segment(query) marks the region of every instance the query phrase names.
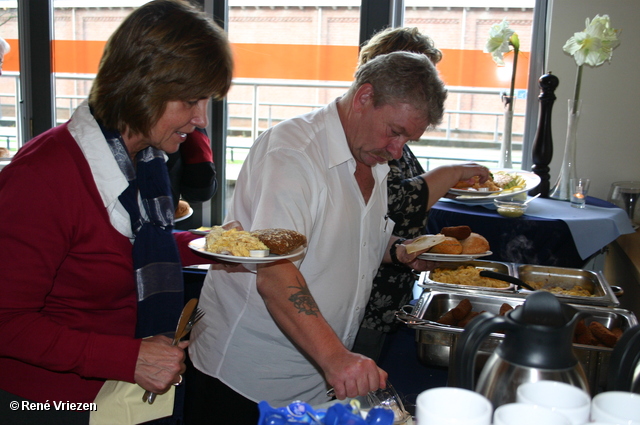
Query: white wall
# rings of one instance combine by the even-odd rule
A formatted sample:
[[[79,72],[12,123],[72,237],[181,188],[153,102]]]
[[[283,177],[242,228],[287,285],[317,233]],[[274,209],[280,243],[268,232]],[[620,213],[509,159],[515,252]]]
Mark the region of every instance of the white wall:
[[[553,158],[550,165],[551,185],[555,183],[563,157],[567,122],[567,102],[573,95],[577,67],[572,56],[564,53],[562,48],[567,40],[576,32],[584,30],[586,17],[592,18],[597,14],[610,16],[613,28],[623,29],[620,35],[621,45],[614,50],[612,61],[593,69],[585,64],[581,89],[582,111],[577,134],[577,169],[578,177],[592,178],[590,195],[606,200],[611,182],[622,180],[640,181],[640,0],[551,0],[551,27],[549,32],[547,65],[546,69],[559,77],[560,84],[555,93],[557,98],[553,108],[552,122],[554,146]]]

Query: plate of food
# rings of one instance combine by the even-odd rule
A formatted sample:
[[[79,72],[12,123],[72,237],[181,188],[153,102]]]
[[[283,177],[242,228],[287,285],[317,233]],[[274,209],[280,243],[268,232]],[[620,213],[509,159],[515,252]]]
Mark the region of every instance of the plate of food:
[[[194,234],[199,235],[205,236],[210,232],[211,228],[211,227],[202,226],[196,229],[189,229],[188,231]]]
[[[418,258],[431,261],[467,261],[491,255],[489,243],[484,237],[476,233],[472,232],[469,226],[462,225],[462,226],[443,227],[439,233],[434,235],[423,235],[417,238],[411,243],[406,245],[406,249],[408,254],[428,250],[418,255]]]
[[[306,237],[296,231],[284,229],[273,229],[257,230],[252,232],[235,229],[226,230],[219,226],[213,226],[204,238],[195,239],[189,243],[189,248],[202,254],[227,262],[251,264],[263,264],[297,257],[303,253],[306,245]]]
[[[482,204],[493,203],[493,199],[500,199],[509,198],[529,191],[537,187],[540,182],[540,177],[534,173],[521,170],[509,169],[496,169],[491,171],[491,176],[489,180],[482,184],[477,183],[460,182],[450,189],[448,199],[458,202],[468,204]]]
[[[493,254],[492,251],[487,251],[477,254],[443,254],[433,253],[427,252],[419,255],[418,258],[430,261],[439,262],[447,262],[470,261],[479,258],[491,255]]]

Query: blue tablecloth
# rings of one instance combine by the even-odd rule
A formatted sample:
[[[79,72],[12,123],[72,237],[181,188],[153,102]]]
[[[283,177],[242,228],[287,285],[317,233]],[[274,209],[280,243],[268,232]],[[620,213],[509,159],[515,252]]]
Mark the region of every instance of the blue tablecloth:
[[[581,268],[589,258],[622,234],[634,232],[630,222],[623,210],[605,201],[587,196],[587,207],[583,209],[572,208],[568,202],[539,198],[532,201],[526,214],[519,218],[504,218],[497,213],[492,205],[465,205],[444,200],[438,201],[429,214],[428,233],[438,233],[442,227],[462,225],[469,225],[473,231],[485,236],[490,244],[493,255],[484,258],[490,260],[566,267]]]

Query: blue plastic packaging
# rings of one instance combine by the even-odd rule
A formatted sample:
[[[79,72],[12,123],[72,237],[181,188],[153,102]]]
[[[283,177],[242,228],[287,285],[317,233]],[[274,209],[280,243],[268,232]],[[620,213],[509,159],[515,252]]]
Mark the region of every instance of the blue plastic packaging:
[[[339,403],[333,404],[327,409],[321,409],[315,410],[307,403],[300,401],[296,401],[285,407],[277,408],[273,408],[265,401],[261,401],[258,405],[260,416],[258,425],[280,425],[299,424],[322,425],[393,425],[394,419],[394,414],[391,410],[378,406],[371,409],[368,413],[366,419],[363,419],[357,409],[350,405],[346,405]]]

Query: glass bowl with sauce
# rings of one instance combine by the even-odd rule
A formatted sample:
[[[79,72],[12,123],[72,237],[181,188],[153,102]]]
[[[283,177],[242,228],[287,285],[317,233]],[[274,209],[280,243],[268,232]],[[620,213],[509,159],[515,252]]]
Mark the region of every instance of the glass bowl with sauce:
[[[522,216],[525,212],[528,207],[528,205],[523,202],[520,202],[512,200],[507,201],[503,200],[495,199],[494,203],[497,208],[497,211],[501,216],[509,218],[517,218]]]

